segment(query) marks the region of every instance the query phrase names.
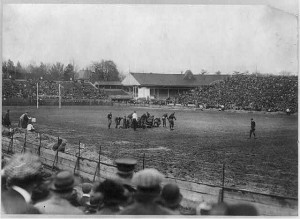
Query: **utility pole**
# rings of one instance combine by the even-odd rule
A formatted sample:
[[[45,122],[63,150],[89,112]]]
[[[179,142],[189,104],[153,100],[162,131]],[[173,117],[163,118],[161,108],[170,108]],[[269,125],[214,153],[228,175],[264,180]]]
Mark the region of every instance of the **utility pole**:
[[[37,95],[37,110],[39,106],[38,99],[38,81],[37,83],[37,92],[36,90],[37,94],[36,97]]]
[[[61,87],[59,83],[59,109],[61,109]]]

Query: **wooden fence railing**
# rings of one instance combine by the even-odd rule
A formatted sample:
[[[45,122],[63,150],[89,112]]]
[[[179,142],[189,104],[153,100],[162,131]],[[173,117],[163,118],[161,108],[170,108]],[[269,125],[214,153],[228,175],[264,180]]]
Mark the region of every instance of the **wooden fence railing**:
[[[175,183],[178,185],[183,196],[183,200],[181,204],[185,207],[195,208],[201,201],[212,202],[217,202],[222,200],[230,204],[245,203],[251,204],[257,208],[259,215],[278,216],[294,216],[298,215],[298,198],[284,197],[258,193],[243,190],[228,188],[222,184],[222,186],[208,185],[170,177],[166,177],[164,184],[167,183]],[[96,180],[102,180],[113,177],[116,172],[116,166],[101,161],[101,148],[100,146],[98,160],[95,160],[82,157],[80,151],[80,141],[79,143],[78,152],[74,155],[66,153],[58,152],[42,147],[41,134],[40,134],[39,143],[28,142],[26,134],[24,137],[24,142],[14,138],[14,136],[8,137],[2,136],[2,152],[6,155],[10,155],[14,153],[22,153],[30,151],[32,153],[38,154],[43,164],[53,170],[69,170],[93,182]],[[141,157],[142,159],[142,169],[147,167],[146,157],[144,153]],[[223,170],[223,174],[222,178],[224,178],[224,166],[222,166]]]

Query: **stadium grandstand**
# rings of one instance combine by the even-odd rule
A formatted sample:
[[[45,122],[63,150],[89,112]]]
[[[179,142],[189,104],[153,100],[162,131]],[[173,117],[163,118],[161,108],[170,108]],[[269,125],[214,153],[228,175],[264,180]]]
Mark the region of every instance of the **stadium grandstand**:
[[[297,112],[298,108],[298,85],[297,76],[282,76],[254,74],[218,75],[195,75],[187,71],[186,74],[160,74],[130,73],[122,82],[98,82],[94,84],[86,80],[70,81],[55,81],[39,80],[41,81],[3,79],[2,98],[4,105],[7,100],[14,98],[31,99],[36,99],[37,83],[39,87],[39,98],[46,99],[57,99],[59,92],[59,83],[61,86],[61,95],[63,100],[94,99],[126,101],[135,98],[149,98],[155,101],[160,99],[167,100],[172,103],[184,105],[191,104],[202,105],[206,108],[217,108],[221,105],[224,105],[226,109],[232,109],[266,111],[272,112],[277,111],[284,111],[289,108],[292,112]],[[125,91],[127,86],[129,92]]]

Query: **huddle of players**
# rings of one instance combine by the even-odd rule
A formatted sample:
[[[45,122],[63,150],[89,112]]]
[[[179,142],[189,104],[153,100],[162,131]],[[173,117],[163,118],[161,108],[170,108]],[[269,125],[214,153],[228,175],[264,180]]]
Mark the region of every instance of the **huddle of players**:
[[[134,113],[129,114],[126,118],[126,116],[122,117],[116,117],[115,120],[115,124],[116,124],[115,128],[118,128],[121,123],[122,119],[123,121],[122,126],[119,127],[125,129],[130,128],[130,126],[131,122],[132,122],[134,126],[134,130],[136,130],[137,115],[135,110]],[[162,117],[163,127],[166,127],[166,120],[170,121],[169,122],[170,130],[174,130],[174,120],[176,120],[175,113],[174,111],[169,117],[167,113],[165,113]],[[110,129],[112,122],[112,114],[111,112],[107,115],[108,121],[108,128]],[[147,117],[145,118],[149,118],[150,116],[150,115],[147,111],[145,115],[142,115]]]

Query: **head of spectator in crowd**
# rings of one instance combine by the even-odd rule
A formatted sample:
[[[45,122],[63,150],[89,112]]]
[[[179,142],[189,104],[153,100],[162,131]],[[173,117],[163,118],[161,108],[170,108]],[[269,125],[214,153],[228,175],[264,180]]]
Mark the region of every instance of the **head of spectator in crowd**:
[[[132,181],[134,185],[136,185],[137,189],[136,194],[136,199],[141,202],[151,202],[159,196],[161,191],[161,185],[160,185],[164,178],[164,175],[162,174],[157,170],[153,168],[147,168],[136,173],[133,178]]]
[[[1,195],[3,211],[7,213],[11,213],[15,214],[22,213],[39,213],[37,209],[33,208],[33,207],[30,203],[32,194],[35,188],[43,181],[42,172],[42,164],[38,156],[30,153],[26,153],[24,154],[15,154],[11,159],[4,169],[4,174],[6,178],[7,190]]]
[[[10,187],[12,186],[16,186],[20,187],[24,189],[31,194],[34,188],[41,183],[43,179],[42,176],[42,164],[38,156],[35,155],[30,153],[27,153],[23,154],[15,154],[11,159],[4,169],[4,173],[6,177],[7,181],[7,185]]]
[[[164,178],[164,175],[157,170],[152,168],[148,168],[150,169],[145,169],[138,172],[134,174],[132,182],[137,186],[137,190],[135,194],[135,202],[124,209],[119,213],[122,215],[171,215],[176,214],[171,210],[164,207],[157,203],[157,198],[158,200],[161,190],[161,185],[160,185]]]
[[[69,200],[71,197],[74,190],[75,182],[75,178],[73,174],[71,172],[67,171],[61,171],[57,173],[57,174],[54,178],[52,184],[50,185],[50,189],[53,193],[54,194],[62,198]]]
[[[80,198],[80,202],[81,206],[86,207],[87,207],[88,203],[89,205],[90,197],[90,193],[92,188],[92,184],[90,183],[83,183],[82,186],[82,197]]]
[[[113,180],[107,179],[105,181],[101,183],[99,187],[99,191],[103,194],[103,201],[104,205],[113,205],[117,204],[117,205],[121,204],[127,200],[127,198],[125,195],[125,190],[120,183],[117,182]]]
[[[98,190],[103,194],[103,204],[100,208],[98,213],[104,215],[111,215],[116,214],[121,210],[123,205],[127,202],[127,197],[125,194],[125,190],[122,185],[115,181],[110,179],[106,179],[105,181],[101,183]]]
[[[160,203],[164,206],[172,210],[179,210],[181,199],[182,201],[182,195],[180,192],[180,190],[177,184],[166,184],[163,188],[161,192],[160,199]]]
[[[39,202],[35,204],[35,207],[38,208],[41,213],[46,214],[83,214],[82,210],[74,206],[71,202],[71,198],[74,191],[74,187],[77,183],[75,180],[74,174],[68,171],[64,170],[63,170],[59,172],[54,176],[53,175],[52,181],[49,187],[51,191],[51,194],[49,198],[43,201]]]
[[[130,158],[120,158],[115,160],[115,164],[117,165],[117,172],[114,178],[112,179],[123,185],[128,191],[129,192],[135,192],[136,189],[132,183],[132,179],[134,174],[135,167],[137,163],[138,162],[134,159]]]
[[[50,194],[49,185],[50,187],[51,180],[46,180],[39,185],[33,190],[31,199],[33,204],[35,204],[42,201],[47,199],[48,197],[49,199]]]
[[[214,204],[211,209],[209,215],[221,215],[240,216],[258,216],[258,213],[255,207],[251,205],[247,204],[242,204],[228,205],[227,203],[221,202],[223,203]]]

